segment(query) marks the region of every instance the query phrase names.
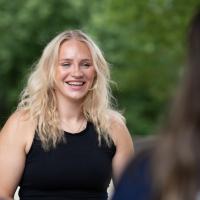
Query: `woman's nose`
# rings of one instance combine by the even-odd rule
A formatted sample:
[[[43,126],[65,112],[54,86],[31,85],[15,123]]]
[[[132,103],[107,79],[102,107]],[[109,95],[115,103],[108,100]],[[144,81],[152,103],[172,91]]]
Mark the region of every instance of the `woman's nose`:
[[[79,66],[79,64],[78,66],[77,64],[73,66],[72,69],[72,76],[77,77],[82,77],[83,75],[83,74]]]

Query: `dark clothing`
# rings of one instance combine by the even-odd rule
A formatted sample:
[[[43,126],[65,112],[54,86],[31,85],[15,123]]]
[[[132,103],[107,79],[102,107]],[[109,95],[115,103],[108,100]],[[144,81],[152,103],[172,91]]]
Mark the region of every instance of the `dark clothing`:
[[[21,200],[41,200],[39,199],[48,200],[80,200],[84,199],[95,200],[107,200],[107,188],[111,180],[112,166],[112,159],[116,150],[115,146],[108,147],[105,141],[102,138],[102,143],[99,147],[98,140],[98,135],[94,126],[92,123],[88,122],[86,129],[77,134],[73,134],[65,132],[66,142],[58,144],[56,148],[46,152],[42,149],[40,140],[35,136],[32,146],[26,160],[24,172],[20,185],[19,196]]]
[[[124,173],[117,187],[114,195],[113,200],[151,200],[153,192],[152,191],[152,186],[151,169],[150,171],[151,165],[150,158],[151,153],[146,151],[137,155],[130,163]]]

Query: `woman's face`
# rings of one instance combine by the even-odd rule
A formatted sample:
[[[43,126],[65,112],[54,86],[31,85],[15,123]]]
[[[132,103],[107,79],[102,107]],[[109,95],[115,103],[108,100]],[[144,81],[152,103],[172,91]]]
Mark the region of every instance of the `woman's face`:
[[[83,98],[87,95],[88,91],[92,86],[96,73],[93,63],[92,57],[89,49],[87,45],[83,42],[73,39],[71,39],[71,40],[63,42],[60,47],[59,54],[58,62],[58,66],[56,67],[55,82],[55,89],[57,98],[61,97],[70,100],[78,101],[83,100]]]

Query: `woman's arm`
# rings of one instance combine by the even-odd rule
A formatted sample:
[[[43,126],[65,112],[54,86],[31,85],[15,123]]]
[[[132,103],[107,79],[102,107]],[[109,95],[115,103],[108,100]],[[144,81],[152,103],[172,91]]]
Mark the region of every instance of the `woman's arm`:
[[[12,199],[13,197],[22,175],[24,167],[25,162],[26,154],[29,149],[31,145],[30,144],[31,138],[29,133],[32,127],[30,125],[30,120],[27,120],[23,119],[22,114],[18,112],[16,112],[10,117],[4,126],[0,133],[0,189],[0,199]]]
[[[131,158],[132,158],[134,154],[134,150],[133,143],[131,136],[125,124],[122,120],[120,120],[114,119],[116,120],[112,120],[111,131],[111,136],[116,146],[116,152],[112,162],[113,172],[113,181],[115,186],[117,183],[123,171],[130,159]]]

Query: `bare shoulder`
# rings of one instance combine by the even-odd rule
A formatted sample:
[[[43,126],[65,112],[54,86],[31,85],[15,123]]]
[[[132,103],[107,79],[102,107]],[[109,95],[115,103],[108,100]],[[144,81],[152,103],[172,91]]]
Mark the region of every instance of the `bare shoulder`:
[[[27,152],[28,149],[31,142],[32,144],[32,140],[34,136],[35,124],[36,123],[32,120],[30,118],[26,112],[22,111],[15,111],[8,119],[5,124],[1,130],[0,135],[0,143],[6,143],[4,142],[11,144],[13,143],[13,145],[16,144],[24,147],[25,152]]]
[[[116,146],[117,146],[124,143],[129,144],[130,146],[134,145],[132,143],[132,138],[127,127],[124,119],[116,112],[111,112],[109,119],[110,127],[110,131],[109,133],[113,140]]]
[[[34,132],[34,123],[26,113],[22,111],[15,111],[9,118],[2,129],[0,133],[0,178],[0,196],[6,197],[3,199],[10,199],[12,198],[21,178],[25,164],[26,156],[29,150],[33,140]]]

